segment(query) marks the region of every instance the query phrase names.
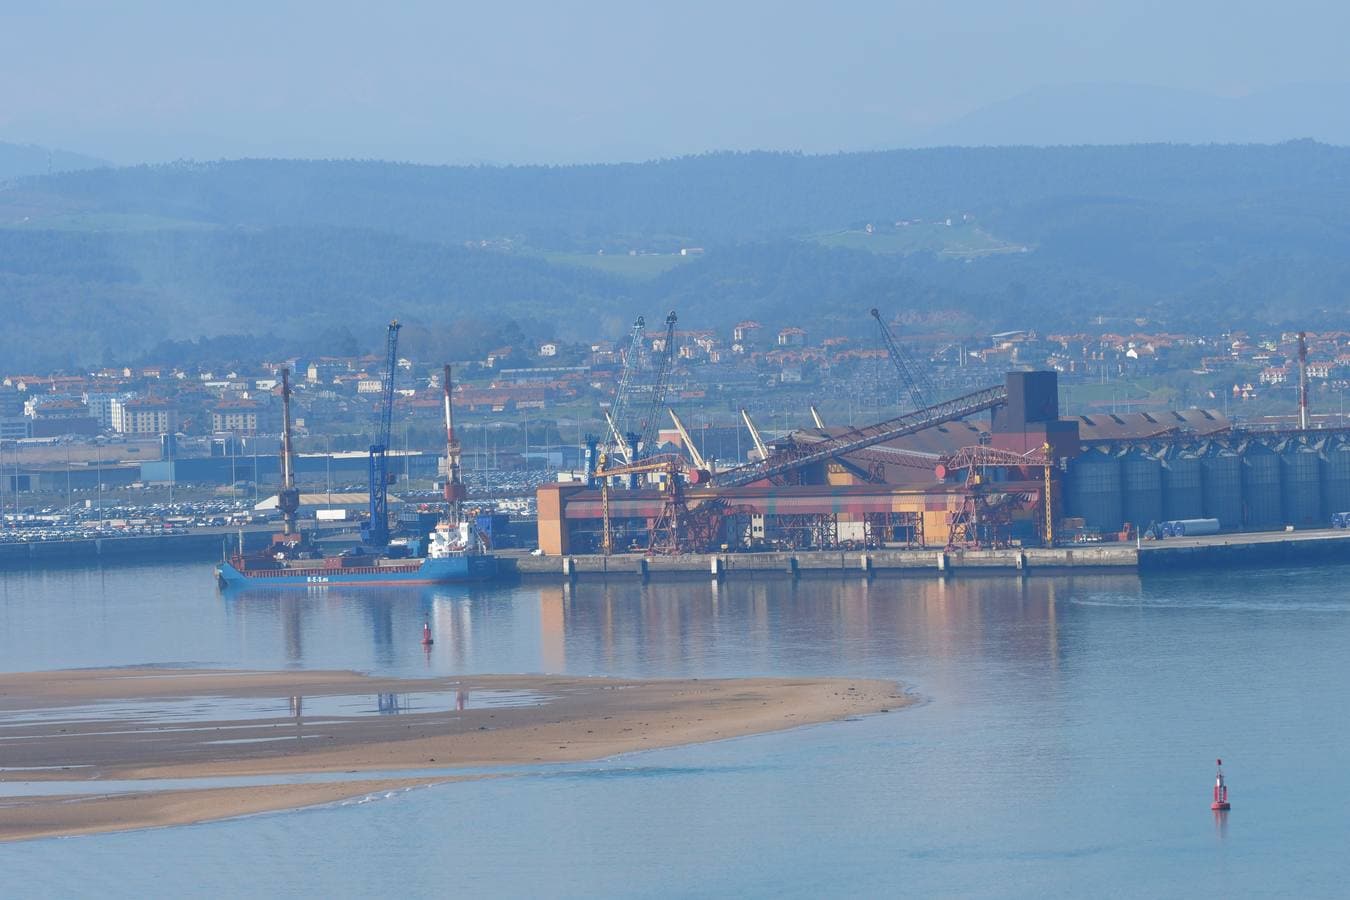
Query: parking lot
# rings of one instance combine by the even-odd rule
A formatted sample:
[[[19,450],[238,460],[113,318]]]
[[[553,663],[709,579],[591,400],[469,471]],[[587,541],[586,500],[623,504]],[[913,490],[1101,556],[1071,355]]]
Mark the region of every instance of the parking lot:
[[[252,513],[252,500],[213,499],[166,503],[130,504],[106,504],[100,509],[78,504],[65,507],[21,507],[18,512],[9,511],[0,516],[0,543],[17,543],[125,537],[135,535],[170,534],[202,529],[220,529],[266,521],[265,517]]]

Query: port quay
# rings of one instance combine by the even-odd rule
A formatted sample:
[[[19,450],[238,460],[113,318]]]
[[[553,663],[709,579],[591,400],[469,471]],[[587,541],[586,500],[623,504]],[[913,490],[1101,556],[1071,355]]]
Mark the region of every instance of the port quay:
[[[508,551],[499,553],[499,577],[506,580],[553,581],[580,578],[739,578],[897,575],[941,577],[959,575],[1025,575],[1082,570],[1118,572],[1299,563],[1350,558],[1350,531],[1343,528],[1284,532],[1237,533],[1136,542],[1048,547],[977,549],[938,549],[802,550],[781,552],[650,555],[633,553],[544,556]],[[219,555],[223,540],[238,541],[239,529],[215,532],[0,545],[0,568],[173,560],[213,559]],[[266,527],[252,527],[242,532],[248,549],[265,547],[272,536]]]
[[[620,577],[639,578],[709,577],[714,578],[856,576],[887,574],[940,577],[959,575],[1024,575],[1081,570],[1098,570],[1118,572],[1248,565],[1267,565],[1350,558],[1350,532],[1340,528],[1311,531],[1232,534],[1132,543],[1045,548],[957,549],[884,549],[860,551],[806,551],[750,553],[717,553],[652,556],[635,554],[506,557],[503,561],[504,575],[513,573],[524,580]]]

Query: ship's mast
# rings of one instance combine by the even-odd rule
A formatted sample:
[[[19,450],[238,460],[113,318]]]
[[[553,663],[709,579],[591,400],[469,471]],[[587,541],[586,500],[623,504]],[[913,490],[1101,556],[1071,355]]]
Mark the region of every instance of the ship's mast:
[[[297,518],[299,503],[299,492],[295,485],[290,401],[292,393],[289,380],[290,368],[281,368],[283,422],[281,456],[282,479],[278,499],[278,503],[283,519],[284,533],[289,539],[298,536]]]
[[[452,375],[451,366],[446,364],[443,371],[443,389],[446,436],[446,480],[444,490],[444,498],[447,505],[447,521],[453,525],[460,523],[461,505],[467,493],[461,479],[461,447],[454,430],[452,392]]]

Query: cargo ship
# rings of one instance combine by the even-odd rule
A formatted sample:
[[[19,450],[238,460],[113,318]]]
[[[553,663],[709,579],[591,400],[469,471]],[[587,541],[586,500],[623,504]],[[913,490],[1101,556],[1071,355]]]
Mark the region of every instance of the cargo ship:
[[[300,495],[295,483],[291,431],[289,369],[281,368],[283,419],[281,463],[282,482],[277,501],[285,523],[268,548],[251,555],[244,554],[242,534],[238,551],[216,566],[216,576],[222,588],[426,585],[489,580],[497,574],[497,566],[474,522],[463,518],[460,509],[466,493],[460,477],[459,445],[454,435],[449,365],[444,370],[445,411],[447,432],[447,480],[445,485],[446,517],[424,536],[390,540],[383,457],[389,425],[385,419],[384,440],[371,447],[371,517],[363,533],[370,546],[354,547],[338,555],[323,555],[300,530],[297,523]],[[394,371],[397,322],[391,324],[386,383],[385,410],[392,404],[391,387]]]
[[[481,581],[493,578],[497,571],[495,556],[485,552],[476,530],[472,524],[465,522],[455,526],[443,523],[428,535],[425,557],[368,554],[357,549],[340,555],[314,558],[317,554],[300,551],[299,558],[291,558],[285,551],[267,552],[250,556],[237,554],[217,565],[217,577],[222,587],[279,587],[424,585]],[[394,544],[396,550],[410,545]]]

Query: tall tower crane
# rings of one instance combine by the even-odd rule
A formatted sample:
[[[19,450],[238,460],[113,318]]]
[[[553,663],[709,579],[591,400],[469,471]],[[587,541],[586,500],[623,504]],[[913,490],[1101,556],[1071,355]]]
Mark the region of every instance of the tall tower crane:
[[[631,394],[635,375],[639,371],[644,353],[645,331],[645,320],[643,316],[638,316],[633,325],[623,359],[623,367],[613,403],[610,410],[606,413],[606,420],[611,433],[611,454],[627,462],[633,459],[633,449],[623,429],[628,401]]]
[[[394,392],[394,381],[397,368],[397,349],[398,335],[401,325],[396,319],[388,325],[386,340],[386,357],[378,423],[374,441],[369,449],[369,520],[364,530],[363,541],[371,546],[382,547],[387,545],[390,537],[388,507],[388,470],[386,454],[391,437],[392,415]]]
[[[638,452],[640,456],[650,456],[655,450],[658,427],[658,417],[664,404],[674,357],[675,347],[674,333],[677,320],[676,312],[672,310],[665,319],[666,327],[661,355],[659,360],[651,397],[643,420]]]
[[[916,410],[926,409],[930,404],[929,399],[934,395],[933,387],[924,370],[893,337],[878,309],[872,308],[869,312],[877,322],[881,335],[889,356],[902,382],[909,394]]]

